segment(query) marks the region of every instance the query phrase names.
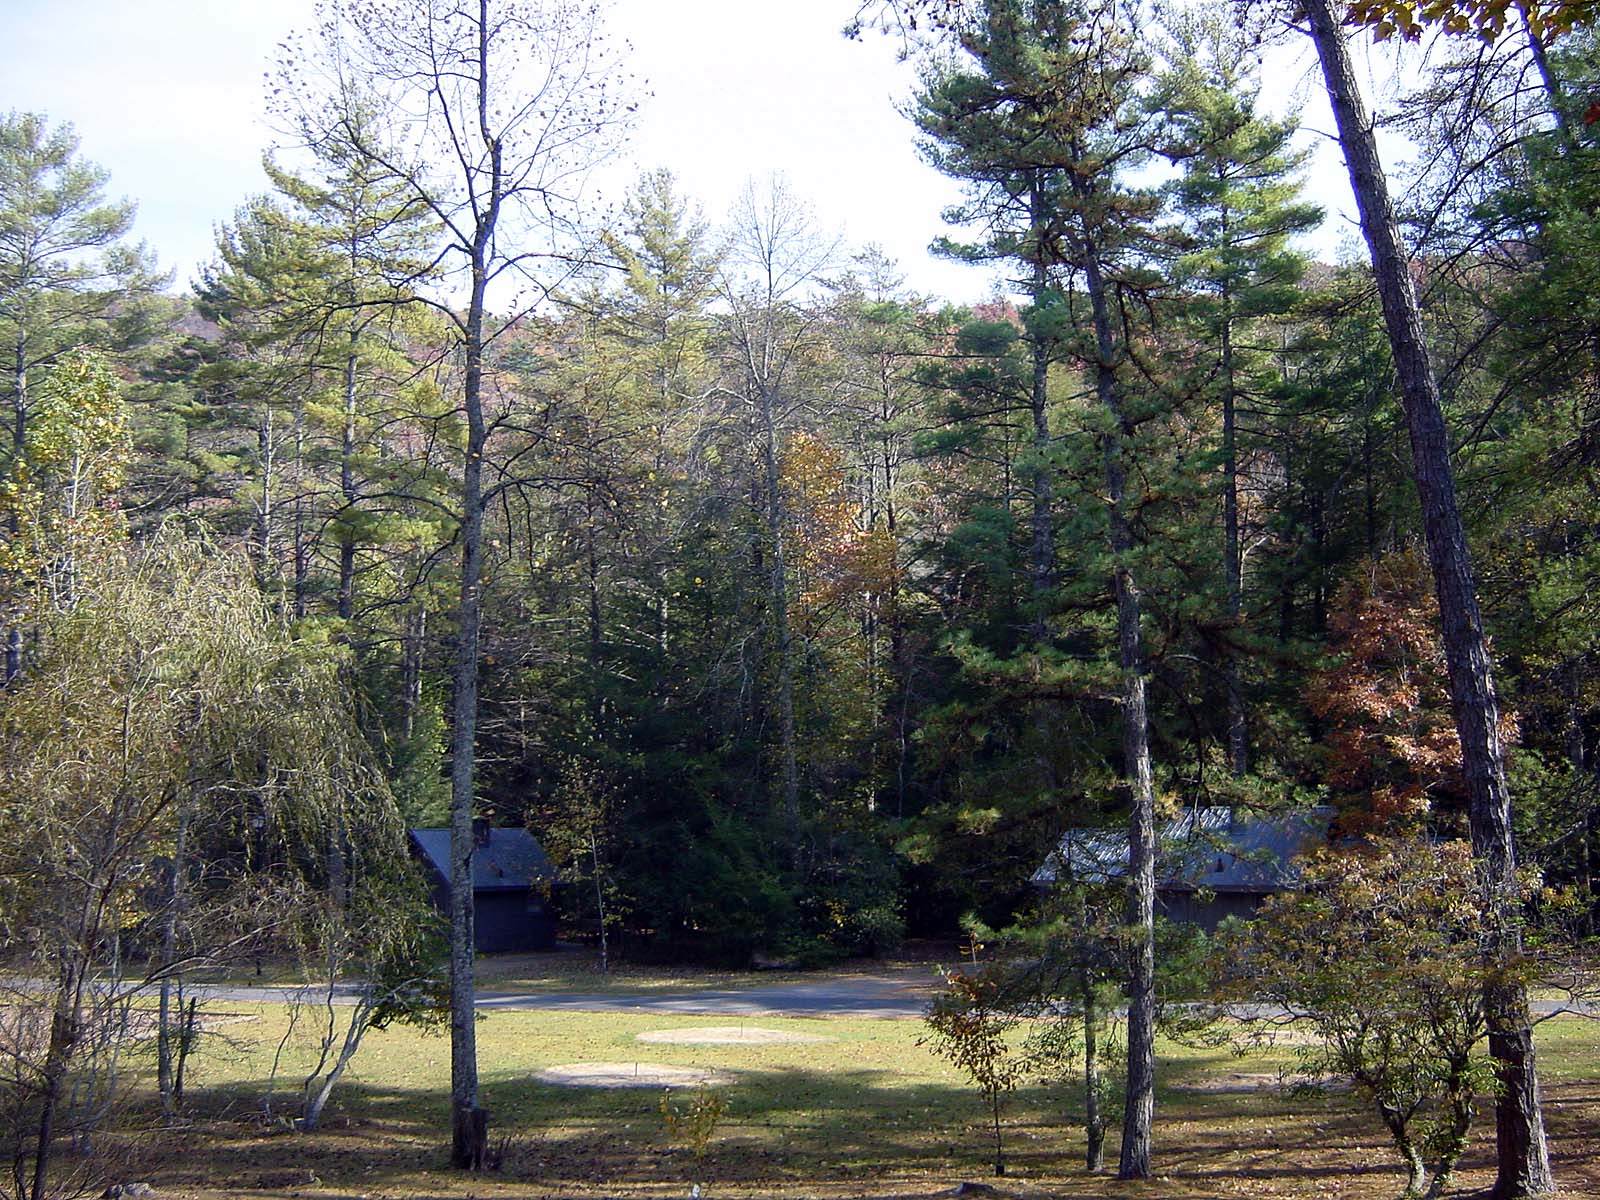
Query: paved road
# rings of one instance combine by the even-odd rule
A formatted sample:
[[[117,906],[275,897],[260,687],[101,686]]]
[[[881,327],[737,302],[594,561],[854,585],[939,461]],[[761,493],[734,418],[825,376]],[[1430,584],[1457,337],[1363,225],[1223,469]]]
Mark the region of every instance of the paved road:
[[[922,1016],[933,988],[933,975],[923,971],[898,971],[875,975],[830,976],[813,982],[758,985],[742,988],[648,992],[479,992],[478,1007],[484,1011],[647,1012],[669,1014],[753,1017],[803,1017],[916,1018]],[[300,989],[282,986],[190,986],[189,993],[227,1002],[284,1002]],[[1568,1006],[1549,1000],[1535,1000],[1530,1004],[1537,1017],[1569,1010],[1600,1018],[1600,1005],[1580,1001]],[[353,997],[350,988],[336,988],[335,1002],[347,1002]]]
[[[927,971],[827,977],[814,982],[750,986],[746,988],[649,992],[479,992],[478,1007],[485,1011],[541,1011],[642,1012],[760,1017],[790,1016],[795,1017],[839,1016],[873,1018],[920,1018],[932,989],[933,976]],[[300,989],[280,986],[239,986],[207,985],[190,987],[191,994],[229,1002],[272,1002],[286,1000]],[[349,1001],[352,991],[343,987],[336,989],[335,1002]]]

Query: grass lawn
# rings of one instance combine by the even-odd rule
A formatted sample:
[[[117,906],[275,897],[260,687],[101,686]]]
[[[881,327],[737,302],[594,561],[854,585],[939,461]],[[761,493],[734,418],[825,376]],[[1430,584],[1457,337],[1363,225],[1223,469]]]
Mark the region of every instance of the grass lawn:
[[[622,1013],[496,1013],[478,1026],[483,1093],[505,1164],[499,1172],[468,1178],[445,1169],[449,1044],[444,1036],[402,1029],[374,1033],[331,1103],[322,1131],[293,1133],[260,1117],[260,1098],[286,1018],[276,1007],[247,1010],[254,1019],[223,1024],[191,1068],[191,1124],[139,1138],[134,1178],[150,1178],[162,1196],[347,1198],[684,1196],[697,1179],[707,1197],[934,1197],[967,1179],[997,1184],[1001,1194],[1022,1197],[1387,1197],[1399,1194],[1401,1177],[1379,1127],[1350,1095],[1289,1100],[1274,1090],[1217,1090],[1217,1080],[1232,1075],[1269,1075],[1290,1060],[1163,1045],[1156,1139],[1157,1180],[1132,1185],[1081,1173],[1082,1137],[1064,1121],[1074,1106],[1068,1092],[1022,1090],[1008,1104],[1005,1133],[1010,1175],[993,1180],[981,1099],[955,1071],[916,1045],[918,1021],[762,1018],[752,1025],[831,1038],[816,1043],[712,1046],[638,1042],[641,1031],[739,1023],[738,1018]],[[1541,1026],[1541,1049],[1553,1150],[1567,1196],[1600,1196],[1600,1023],[1565,1016]],[[585,1061],[636,1062],[719,1069],[737,1076],[703,1164],[668,1140],[655,1090],[560,1089],[532,1079],[540,1067]],[[1454,1192],[1467,1194],[1491,1181],[1492,1118],[1484,1116]],[[292,1038],[284,1059],[289,1090],[308,1048]]]

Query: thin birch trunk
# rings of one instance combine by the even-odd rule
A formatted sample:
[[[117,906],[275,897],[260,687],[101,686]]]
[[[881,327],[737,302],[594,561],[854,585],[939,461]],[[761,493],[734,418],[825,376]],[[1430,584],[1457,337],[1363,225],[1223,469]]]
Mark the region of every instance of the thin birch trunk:
[[[294,452],[293,475],[294,492],[293,515],[293,612],[296,619],[303,619],[308,613],[309,595],[309,544],[306,535],[305,508],[305,419],[303,406],[297,406],[294,416]]]
[[[355,565],[355,542],[351,520],[357,500],[354,472],[356,403],[357,393],[357,335],[352,332],[343,372],[344,418],[341,437],[340,481],[344,520],[341,525],[337,610],[339,618],[347,621],[352,618]]]

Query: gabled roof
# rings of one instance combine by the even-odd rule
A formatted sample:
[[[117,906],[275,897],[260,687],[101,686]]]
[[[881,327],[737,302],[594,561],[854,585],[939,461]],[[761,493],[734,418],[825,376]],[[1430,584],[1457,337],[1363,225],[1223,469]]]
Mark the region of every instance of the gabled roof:
[[[492,828],[487,830],[486,839],[475,846],[473,857],[473,891],[516,890],[554,878],[555,869],[540,845],[525,828]],[[446,881],[450,879],[449,857],[450,833],[448,829],[423,828],[410,830],[411,839],[426,862]]]
[[[1326,842],[1335,810],[1325,807],[1262,815],[1227,806],[1190,808],[1158,830],[1157,887],[1163,889],[1262,893],[1297,887],[1299,875],[1290,860]],[[1129,854],[1128,833],[1118,829],[1076,829],[1065,831],[1058,846],[1032,876],[1033,884],[1046,887],[1066,877],[1096,884],[1126,877]]]

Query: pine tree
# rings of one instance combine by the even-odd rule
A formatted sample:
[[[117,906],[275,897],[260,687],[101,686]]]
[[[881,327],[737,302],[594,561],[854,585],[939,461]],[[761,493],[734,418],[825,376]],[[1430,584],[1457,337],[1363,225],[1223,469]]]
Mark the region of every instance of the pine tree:
[[[1138,1179],[1149,1175],[1154,1101],[1154,780],[1151,766],[1141,594],[1134,576],[1135,541],[1128,483],[1129,457],[1139,423],[1125,382],[1128,354],[1123,306],[1142,282],[1134,250],[1147,235],[1155,200],[1124,183],[1125,175],[1148,155],[1150,119],[1141,92],[1147,85],[1150,67],[1118,4],[1048,0],[990,0],[977,15],[952,30],[967,58],[935,74],[919,102],[920,124],[942,144],[941,168],[969,182],[977,202],[969,212],[1016,231],[994,250],[1030,264],[1040,298],[1055,272],[1080,282],[1089,307],[1073,350],[1091,379],[1102,417],[1097,427],[1103,456],[1106,530],[1117,613],[1116,636],[1121,699],[1122,777],[1130,805],[1129,923],[1134,929],[1130,942],[1127,1092],[1119,1176]],[[1036,312],[1034,323],[1052,319]]]
[[[1197,369],[1203,394],[1220,407],[1225,612],[1229,627],[1225,666],[1227,702],[1226,740],[1230,770],[1239,777],[1247,770],[1249,738],[1238,642],[1243,639],[1244,541],[1240,512],[1241,456],[1249,456],[1250,445],[1241,446],[1240,421],[1269,384],[1272,368],[1262,336],[1264,319],[1280,318],[1294,306],[1306,258],[1289,244],[1292,237],[1318,226],[1323,211],[1302,199],[1300,170],[1310,152],[1291,148],[1299,124],[1293,119],[1273,120],[1255,112],[1260,83],[1251,43],[1231,19],[1198,17],[1176,29],[1177,53],[1151,103],[1164,113],[1167,156],[1181,163],[1182,173],[1166,190],[1179,222],[1170,279],[1180,293],[1184,321],[1192,322],[1204,348]]]
[[[28,453],[31,377],[80,344],[115,350],[150,338],[148,297],[157,284],[152,261],[143,247],[128,244],[135,209],[128,201],[108,202],[103,195],[109,174],[79,155],[79,144],[70,124],[51,128],[42,114],[12,112],[0,117],[0,346],[4,347],[11,414],[5,451],[0,456],[0,483],[17,471]],[[0,686],[22,670],[24,639],[19,627],[8,630]]]

